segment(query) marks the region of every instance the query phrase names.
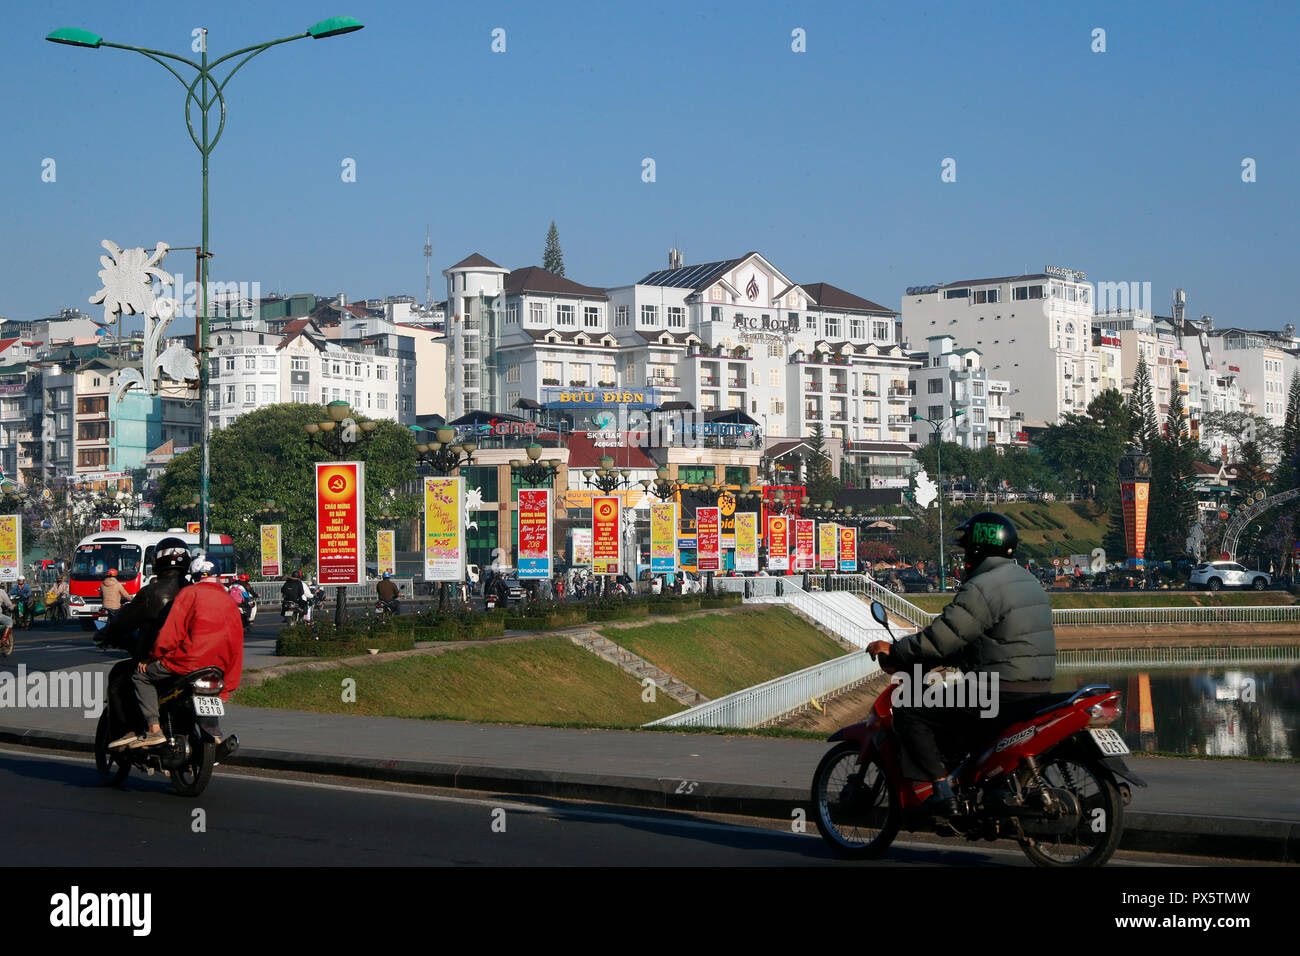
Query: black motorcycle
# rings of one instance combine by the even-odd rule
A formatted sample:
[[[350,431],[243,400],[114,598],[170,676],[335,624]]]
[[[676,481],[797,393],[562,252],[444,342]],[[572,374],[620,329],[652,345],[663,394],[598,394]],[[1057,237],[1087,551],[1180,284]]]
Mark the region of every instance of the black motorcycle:
[[[107,702],[97,725],[95,745],[95,766],[105,783],[121,787],[133,766],[151,776],[156,771],[169,773],[175,791],[183,796],[196,797],[206,788],[216,764],[232,755],[238,749],[238,738],[232,734],[217,742],[220,735],[219,718],[224,715],[224,705],[219,695],[224,688],[223,671],[216,667],[207,667],[179,676],[159,685],[159,723],[167,740],[153,747],[108,749],[108,744],[128,731],[115,716],[112,702]],[[131,688],[125,687],[120,692],[131,693]],[[129,672],[124,668],[118,679]]]

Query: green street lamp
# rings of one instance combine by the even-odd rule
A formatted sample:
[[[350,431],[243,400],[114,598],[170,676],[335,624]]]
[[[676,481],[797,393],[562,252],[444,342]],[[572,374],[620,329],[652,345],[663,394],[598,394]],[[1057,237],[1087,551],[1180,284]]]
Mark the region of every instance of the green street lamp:
[[[518,476],[521,482],[530,486],[550,484],[562,463],[560,459],[541,459],[544,447],[535,441],[524,448],[528,459],[512,459],[510,463],[512,474]]]
[[[198,288],[199,296],[196,350],[199,368],[201,427],[200,503],[199,516],[201,541],[207,541],[209,517],[210,429],[208,392],[210,377],[208,354],[209,328],[207,302],[209,243],[209,157],[222,136],[226,120],[225,86],[248,61],[274,46],[306,38],[321,39],[351,33],[363,28],[363,24],[351,17],[339,16],[319,21],[302,33],[248,46],[224,55],[209,64],[206,46],[207,30],[201,32],[201,57],[199,62],[168,52],[105,41],[100,35],[78,28],[58,28],[45,37],[52,43],[90,49],[111,48],[137,52],[159,64],[176,78],[186,90],[185,116],[188,132],[202,159],[202,240],[196,255],[199,263]],[[212,70],[237,57],[242,57],[222,79],[216,77]],[[215,134],[210,134],[209,111],[220,104],[220,119]],[[167,59],[195,70],[194,78],[189,81]],[[191,102],[198,106],[201,122],[198,132],[190,115]]]
[[[965,413],[963,409],[956,409],[952,415],[938,420],[930,419],[914,413],[912,417],[913,421],[923,421],[929,423],[933,429],[933,434],[936,440],[936,452],[937,456],[936,465],[937,474],[936,478],[939,495],[939,514],[940,532],[939,536],[941,592],[946,591],[946,568],[944,552],[943,496],[941,462],[942,428],[948,421],[956,422],[957,418]]]

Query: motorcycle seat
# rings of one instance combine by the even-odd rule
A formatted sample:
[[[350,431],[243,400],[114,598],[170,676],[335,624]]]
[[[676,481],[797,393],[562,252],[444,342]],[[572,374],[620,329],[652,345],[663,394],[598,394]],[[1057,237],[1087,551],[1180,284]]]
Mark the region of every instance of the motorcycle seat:
[[[1067,692],[1039,695],[1002,706],[997,716],[979,723],[988,725],[990,733],[997,732],[1014,724],[1029,721],[1037,716],[1059,708],[1071,700],[1076,695],[1071,690]]]

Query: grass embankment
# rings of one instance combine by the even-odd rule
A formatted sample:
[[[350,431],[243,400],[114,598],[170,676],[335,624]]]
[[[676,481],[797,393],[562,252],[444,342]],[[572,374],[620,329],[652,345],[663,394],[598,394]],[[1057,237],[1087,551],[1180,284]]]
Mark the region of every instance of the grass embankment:
[[[459,650],[435,656],[418,655],[357,668],[342,667],[288,674],[236,693],[236,704],[341,714],[565,726],[634,727],[685,709],[666,694],[657,694],[654,704],[641,701],[642,686],[629,674],[560,636],[533,641]],[[342,679],[356,679],[356,703],[342,702]]]
[[[988,507],[1006,515],[1016,527],[1019,537],[1018,554],[1023,558],[1033,558],[1035,563],[1050,562],[1053,555],[1090,554],[1100,546],[1109,524],[1109,514],[1104,511],[1093,511],[1087,502],[1050,502],[1044,503],[1010,502]]]
[[[709,615],[635,628],[606,629],[603,635],[668,672],[710,698],[719,697],[845,654],[844,649],[811,625],[780,607],[756,607],[728,614]]]
[[[1054,609],[1091,608],[1163,607],[1216,607],[1286,605],[1295,604],[1295,598],[1287,592],[1274,591],[1254,592],[1193,592],[1170,590],[1157,590],[1134,593],[1075,592],[1065,591],[1050,594]],[[931,613],[937,613],[952,600],[952,595],[911,593],[903,595],[910,602]]]

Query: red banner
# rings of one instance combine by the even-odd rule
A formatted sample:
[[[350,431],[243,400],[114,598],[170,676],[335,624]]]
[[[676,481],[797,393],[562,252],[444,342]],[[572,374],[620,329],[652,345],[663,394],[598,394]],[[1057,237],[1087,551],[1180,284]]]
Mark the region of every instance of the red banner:
[[[767,530],[768,570],[789,570],[790,519],[784,515],[768,515]]]
[[[322,585],[364,584],[364,464],[360,462],[316,463],[317,539],[318,582]]]
[[[1140,567],[1144,565],[1145,542],[1149,496],[1149,482],[1122,482],[1121,487],[1122,508],[1125,530],[1125,540],[1130,566]]]
[[[794,570],[798,571],[815,569],[816,565],[815,542],[815,521],[811,519],[795,519],[795,553]]]
[[[719,571],[721,567],[720,532],[720,509],[716,507],[699,507],[697,511],[697,567],[699,571]]]
[[[101,518],[99,523],[100,525],[100,532],[119,532],[123,530],[123,523],[121,518]]]
[[[547,578],[551,577],[550,506],[550,489],[520,489],[518,493],[519,514],[518,521],[518,555],[517,570],[520,578]]]
[[[593,574],[615,574],[619,573],[620,543],[620,500],[614,497],[595,497],[592,502]]]

